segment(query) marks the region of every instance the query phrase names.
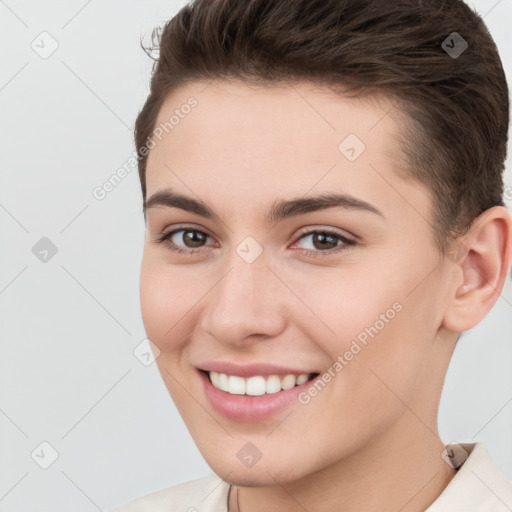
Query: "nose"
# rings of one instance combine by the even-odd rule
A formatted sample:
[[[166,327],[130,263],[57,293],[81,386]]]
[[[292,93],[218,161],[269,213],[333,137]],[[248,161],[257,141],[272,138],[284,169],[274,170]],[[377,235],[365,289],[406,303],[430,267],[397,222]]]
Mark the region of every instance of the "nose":
[[[263,255],[250,264],[246,262],[235,253],[228,263],[228,269],[207,296],[207,302],[201,313],[200,325],[202,330],[221,343],[236,346],[246,346],[250,343],[278,336],[284,330],[286,323],[286,304],[287,290],[268,267]]]

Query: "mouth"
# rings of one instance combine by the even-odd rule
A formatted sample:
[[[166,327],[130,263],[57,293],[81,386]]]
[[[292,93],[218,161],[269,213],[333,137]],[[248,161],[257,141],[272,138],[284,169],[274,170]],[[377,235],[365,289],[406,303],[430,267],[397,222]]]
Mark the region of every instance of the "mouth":
[[[297,386],[301,386],[317,377],[319,373],[285,374],[261,375],[256,375],[246,378],[236,375],[212,371],[200,370],[208,379],[214,388],[232,395],[244,395],[253,396],[272,395],[295,388]]]
[[[246,377],[214,371],[199,370],[198,374],[203,385],[203,390],[206,399],[215,411],[228,419],[238,422],[257,422],[264,421],[298,403],[298,396],[321,374],[317,373],[278,374],[258,375],[251,371],[251,375]]]
[[[299,403],[299,396],[320,377],[320,372],[310,372],[303,366],[293,367],[274,364],[261,361],[242,364],[231,361],[216,361],[203,361],[200,366],[196,366],[197,373],[200,379],[205,399],[214,411],[227,418],[239,422],[258,422],[268,420],[276,414],[282,412]]]

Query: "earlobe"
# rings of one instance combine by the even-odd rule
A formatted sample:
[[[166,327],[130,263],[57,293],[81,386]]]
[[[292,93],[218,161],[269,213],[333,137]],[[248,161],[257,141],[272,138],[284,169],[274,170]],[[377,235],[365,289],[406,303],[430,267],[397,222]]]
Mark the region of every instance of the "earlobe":
[[[464,237],[463,245],[468,249],[464,257],[454,264],[458,267],[449,302],[443,321],[444,327],[456,332],[464,332],[479,324],[495,304],[502,291],[509,271],[512,258],[512,217],[505,207],[497,206],[485,211],[474,221],[471,229]]]

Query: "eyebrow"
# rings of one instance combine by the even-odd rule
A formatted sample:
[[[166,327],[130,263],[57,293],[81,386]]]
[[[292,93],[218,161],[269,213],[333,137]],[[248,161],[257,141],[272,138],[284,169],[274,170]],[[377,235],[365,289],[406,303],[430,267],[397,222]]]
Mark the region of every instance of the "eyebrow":
[[[287,218],[325,209],[336,207],[351,210],[367,211],[385,218],[384,214],[374,206],[367,202],[347,194],[324,193],[314,197],[303,197],[286,200],[276,200],[265,218],[266,222],[271,223],[280,221]],[[178,193],[169,188],[157,192],[145,201],[143,208],[145,217],[148,209],[160,206],[177,208],[207,218],[213,218],[217,217],[216,213],[204,202]]]

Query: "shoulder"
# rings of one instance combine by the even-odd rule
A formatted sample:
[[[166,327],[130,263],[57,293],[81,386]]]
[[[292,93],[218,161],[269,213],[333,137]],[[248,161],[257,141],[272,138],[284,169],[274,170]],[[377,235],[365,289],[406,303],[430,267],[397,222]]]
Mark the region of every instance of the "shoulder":
[[[229,489],[229,484],[224,481],[217,475],[213,475],[178,484],[172,487],[156,491],[110,510],[108,512],[171,512],[175,511],[186,512],[226,512],[227,508],[227,500]]]
[[[459,445],[467,454],[467,459],[459,468],[455,476],[438,498],[425,512],[449,512],[455,510],[470,510],[474,512],[510,512],[512,508],[512,482],[506,478],[492,460],[483,443],[464,443]]]

